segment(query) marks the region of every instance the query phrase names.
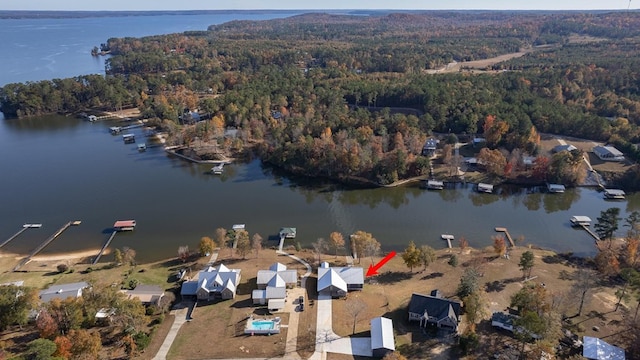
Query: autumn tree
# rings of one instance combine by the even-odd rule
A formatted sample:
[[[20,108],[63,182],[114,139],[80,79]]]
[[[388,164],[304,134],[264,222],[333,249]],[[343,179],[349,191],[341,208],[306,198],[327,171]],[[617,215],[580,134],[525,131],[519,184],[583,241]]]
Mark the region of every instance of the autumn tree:
[[[211,239],[211,238],[206,236],[201,238],[199,245],[199,252],[202,256],[206,256],[212,253],[213,253],[214,249],[215,249],[216,245],[213,239]]]
[[[261,235],[259,233],[255,233],[252,237],[251,246],[255,254],[256,258],[259,256],[259,253],[262,249],[262,243],[263,239]]]
[[[523,273],[523,277],[526,279],[530,277],[532,269],[535,263],[534,258],[534,254],[530,251],[525,251],[521,256],[519,264],[520,269]]]
[[[503,176],[506,164],[506,158],[498,149],[492,150],[488,148],[484,148],[479,151],[478,157],[478,161],[484,165],[488,173],[498,176]]]
[[[56,323],[60,333],[64,335],[68,334],[70,330],[79,329],[84,321],[84,315],[82,303],[83,302],[82,298],[74,298],[70,297],[65,299],[54,298],[47,303],[47,308],[49,313]]]
[[[72,345],[71,341],[65,336],[58,336],[53,340],[56,345],[56,350],[52,356],[59,357],[65,359],[69,359],[72,355],[71,351]]]
[[[410,268],[410,272],[412,272],[414,267],[420,265],[420,250],[416,247],[414,242],[410,240],[408,247],[403,251],[402,258],[406,266]]]
[[[499,257],[503,257],[506,253],[507,248],[505,240],[503,236],[494,236],[492,237],[493,241],[493,246],[494,250]]]
[[[102,348],[102,343],[100,333],[96,331],[91,332],[87,330],[82,329],[78,330],[70,330],[68,337],[72,344],[71,351],[74,357],[80,358],[85,357],[97,359],[98,355]]]
[[[425,271],[429,265],[435,261],[437,257],[434,249],[428,245],[424,245],[420,247],[419,252],[419,256],[420,262],[423,266]]]
[[[215,231],[215,242],[221,246],[221,247],[226,246],[226,245],[229,240],[228,236],[228,232],[226,229],[222,228],[217,228]]]
[[[379,242],[374,238],[372,234],[362,231],[358,231],[351,236],[351,241],[360,263],[361,257],[370,257],[372,258],[378,254],[380,250],[381,246]]]
[[[338,232],[332,232],[329,237],[330,244],[332,248],[333,248],[335,252],[335,256],[337,257],[338,250],[344,247],[345,246],[345,242],[344,238],[342,234]]]
[[[241,256],[245,259],[247,254],[250,252],[251,248],[251,243],[249,239],[249,233],[245,230],[239,230],[237,231],[236,232],[236,240],[237,244],[236,246],[238,251]]]
[[[459,240],[459,244],[460,252],[463,253],[469,246],[468,240],[465,237],[461,236]]]
[[[58,333],[58,325],[46,307],[40,310],[36,319],[36,327],[38,330],[41,338],[53,339]]]

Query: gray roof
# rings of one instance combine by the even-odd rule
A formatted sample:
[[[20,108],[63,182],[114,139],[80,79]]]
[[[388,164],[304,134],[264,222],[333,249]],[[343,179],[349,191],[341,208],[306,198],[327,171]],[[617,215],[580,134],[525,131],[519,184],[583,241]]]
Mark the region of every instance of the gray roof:
[[[391,319],[383,317],[378,317],[371,320],[371,349],[387,349],[395,351],[395,345],[393,329],[393,324]]]
[[[197,289],[201,288],[210,293],[215,292],[221,292],[225,289],[229,289],[234,293],[240,279],[240,269],[230,269],[221,263],[218,267],[209,267],[199,272],[198,278],[198,282],[192,281],[184,282],[182,286],[181,293],[183,295],[194,295],[197,293]],[[193,283],[196,283],[194,288]]]
[[[69,297],[77,298],[82,295],[82,289],[86,288],[90,286],[87,282],[75,282],[77,283],[60,284],[56,284],[51,286],[47,289],[40,291],[40,298],[43,302],[47,302],[51,300],[56,298],[61,299],[65,299]]]
[[[257,284],[259,285],[268,284],[274,277],[279,276],[287,284],[293,284],[297,283],[297,270],[290,270],[278,271],[278,272],[270,270],[259,270],[257,274]]]
[[[558,145],[553,148],[552,151],[553,152],[558,153],[556,152],[569,151],[577,150],[577,148],[573,145],[569,144],[565,144],[563,145]]]
[[[348,285],[360,284],[364,284],[364,271],[362,267],[328,267],[328,264],[326,265],[323,264],[318,270],[318,279],[324,278],[325,274],[332,270]]]
[[[602,155],[623,156],[623,153],[621,152],[616,148],[612,146],[596,146],[592,149],[594,153]]]
[[[413,293],[408,308],[408,312],[412,313],[421,314],[427,313],[430,316],[440,320],[451,315],[455,315],[455,319],[458,321],[461,307],[459,302],[437,297]]]
[[[583,338],[583,356],[588,359],[601,360],[625,360],[625,351],[618,347],[611,345],[604,341],[598,338],[585,336]]]

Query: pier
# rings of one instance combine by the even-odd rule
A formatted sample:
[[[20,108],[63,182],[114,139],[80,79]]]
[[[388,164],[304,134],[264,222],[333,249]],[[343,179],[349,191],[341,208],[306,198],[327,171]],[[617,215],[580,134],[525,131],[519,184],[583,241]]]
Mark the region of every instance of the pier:
[[[19,264],[11,271],[15,272],[19,270],[19,269],[31,261],[32,257],[36,255],[41,251],[48,245],[53,241],[68,228],[71,226],[75,226],[80,225],[81,221],[70,221],[64,225],[57,231],[32,251],[28,256],[21,260]]]
[[[593,232],[590,228],[589,225],[581,224],[580,223],[580,227],[581,227],[595,239],[596,241],[597,242],[601,240],[598,235]]]
[[[280,253],[281,252],[283,251],[283,247],[284,243],[286,237],[282,234],[280,234],[279,249]]]
[[[39,224],[25,224],[21,227],[23,228],[6,240],[1,243],[0,244],[0,248],[7,244],[17,237],[25,231],[30,228],[39,228],[43,225]]]
[[[99,252],[95,258],[92,262],[92,265],[96,265],[100,259],[104,252],[111,242],[115,236],[117,234],[118,230],[114,230]]]
[[[495,227],[495,231],[498,232],[503,232],[511,245],[511,247],[515,247],[515,244],[506,227]]]
[[[441,237],[442,239],[447,241],[448,247],[449,248],[451,249],[452,247],[452,245],[451,241],[454,240],[454,236],[452,235],[446,234],[442,234]]]

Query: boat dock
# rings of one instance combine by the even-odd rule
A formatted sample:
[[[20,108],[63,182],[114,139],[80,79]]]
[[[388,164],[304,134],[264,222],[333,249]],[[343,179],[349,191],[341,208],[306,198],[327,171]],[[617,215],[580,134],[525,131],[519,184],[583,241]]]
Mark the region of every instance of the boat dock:
[[[114,230],[97,255],[94,259],[91,264],[94,265],[96,265],[100,259],[104,252],[111,242],[115,236],[117,234],[118,230]]]
[[[39,228],[43,225],[41,224],[25,224],[21,227],[23,228],[6,240],[1,243],[0,244],[0,248],[7,244],[17,237],[25,231],[30,228]]]
[[[442,234],[441,237],[442,239],[447,241],[448,247],[448,248],[452,248],[452,244],[451,241],[454,240],[454,236],[449,234]]]
[[[514,242],[507,229],[508,228],[502,227],[495,227],[495,231],[498,232],[503,232],[511,245],[511,247],[515,247],[516,246]]]
[[[19,269],[31,261],[32,257],[36,255],[60,235],[68,228],[71,226],[75,226],[80,225],[81,221],[70,221],[64,225],[57,231],[32,251],[28,256],[21,260],[19,264],[11,271],[15,272],[19,270]]]

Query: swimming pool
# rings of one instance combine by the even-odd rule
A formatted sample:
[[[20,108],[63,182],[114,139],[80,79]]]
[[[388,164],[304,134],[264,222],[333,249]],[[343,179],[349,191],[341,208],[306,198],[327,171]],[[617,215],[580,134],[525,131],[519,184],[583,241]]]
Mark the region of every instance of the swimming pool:
[[[252,321],[250,326],[249,328],[260,330],[266,330],[273,329],[275,324],[273,321]]]
[[[262,320],[255,320],[252,318],[248,318],[245,330],[245,334],[275,334],[280,332],[280,318],[276,316],[276,318],[268,320],[264,319]]]

